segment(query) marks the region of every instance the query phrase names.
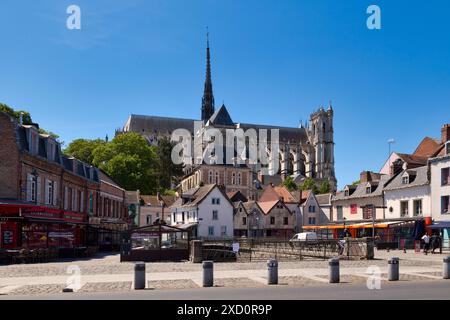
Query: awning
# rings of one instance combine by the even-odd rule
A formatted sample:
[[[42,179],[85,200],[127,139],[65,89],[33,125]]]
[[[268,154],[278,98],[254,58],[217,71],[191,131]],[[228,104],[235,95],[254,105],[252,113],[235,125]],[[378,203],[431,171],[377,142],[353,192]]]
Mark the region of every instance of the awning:
[[[302,228],[307,230],[326,229],[343,229],[345,228],[350,229],[373,228],[387,228],[399,225],[413,224],[415,222],[411,221],[390,221],[388,222],[384,222],[380,223],[380,222],[373,224],[372,222],[352,223],[354,224],[348,223],[346,223],[345,226],[342,224],[331,225],[311,226],[305,226]]]
[[[194,223],[180,224],[175,226],[175,227],[186,230],[190,228],[198,225],[198,223],[196,222]]]
[[[434,229],[450,228],[450,221],[440,221],[442,222],[438,222],[432,225],[428,226],[429,228]]]

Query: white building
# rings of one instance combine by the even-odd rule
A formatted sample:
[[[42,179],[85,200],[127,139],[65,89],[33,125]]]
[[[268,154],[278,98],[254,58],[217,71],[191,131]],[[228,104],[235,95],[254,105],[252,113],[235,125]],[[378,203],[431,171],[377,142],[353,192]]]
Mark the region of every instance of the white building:
[[[234,210],[233,205],[229,200],[225,193],[215,184],[211,184],[196,188],[184,193],[171,207],[171,225],[192,230],[192,235],[201,238],[216,238],[233,237],[234,230],[233,225],[233,216]]]
[[[442,232],[443,240],[443,245],[447,247],[449,246],[450,227],[450,142],[447,142],[444,151],[445,155],[435,158],[429,160],[431,176],[431,212],[434,223]]]
[[[431,217],[431,197],[430,182],[428,176],[428,166],[423,166],[417,168],[404,170],[399,174],[384,188],[385,204],[386,206],[385,219],[407,218],[422,217]]]

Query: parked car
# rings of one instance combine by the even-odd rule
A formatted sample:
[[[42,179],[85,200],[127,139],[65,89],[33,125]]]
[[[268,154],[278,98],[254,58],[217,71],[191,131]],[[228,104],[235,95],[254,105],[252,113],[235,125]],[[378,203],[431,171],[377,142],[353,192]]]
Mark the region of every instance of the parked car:
[[[298,233],[293,236],[293,237],[289,240],[293,242],[296,241],[317,241],[318,239],[318,237],[316,233],[314,232],[301,232],[303,233]]]

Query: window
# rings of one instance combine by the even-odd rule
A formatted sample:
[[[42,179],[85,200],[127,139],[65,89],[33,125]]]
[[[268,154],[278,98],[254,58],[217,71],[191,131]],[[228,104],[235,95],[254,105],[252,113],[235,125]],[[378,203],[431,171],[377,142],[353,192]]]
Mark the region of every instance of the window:
[[[308,222],[310,225],[315,225],[316,219],[315,217],[309,217]]]
[[[307,210],[311,213],[312,213],[316,212],[316,207],[314,206],[309,206],[309,210]]]
[[[92,215],[93,211],[93,193],[92,190],[89,194],[89,213],[91,213]]]
[[[415,200],[413,201],[414,211],[414,216],[421,216],[422,214],[422,201],[420,198],[419,200]]]
[[[247,224],[247,219],[248,218],[244,217],[242,219],[242,224],[245,225]]]
[[[363,219],[372,219],[373,217],[374,211],[375,209],[373,205],[367,205],[363,207]]]
[[[338,206],[336,207],[337,215],[337,220],[342,220],[343,218],[343,208],[342,206]]]
[[[349,191],[347,188],[344,192],[344,196],[347,197],[349,196]]]
[[[350,207],[350,213],[353,214],[357,214],[357,212],[358,206],[355,204],[351,204]]]
[[[151,225],[152,223],[152,215],[147,215],[146,218],[146,223],[147,225]]]
[[[182,212],[182,223],[186,222],[185,221],[185,212]]]
[[[284,217],[283,219],[283,223],[284,225],[288,225],[289,223],[288,217]]]
[[[213,210],[212,215],[212,220],[218,220],[218,211],[217,210]]]
[[[441,198],[441,212],[442,214],[446,214],[450,213],[450,196],[444,196],[442,197]]]
[[[408,216],[408,203],[409,205],[408,201],[401,201],[400,204],[401,217],[405,217]]]
[[[45,204],[52,205],[54,201],[54,194],[53,181],[49,180],[46,180],[45,193]]]
[[[449,185],[450,183],[450,168],[444,168],[442,169],[441,170],[441,177],[442,185]]]
[[[217,185],[219,182],[219,172],[217,171],[215,171],[215,181],[214,181]]]
[[[208,229],[208,235],[210,236],[214,236],[214,226],[209,226]]]
[[[221,226],[221,236],[226,236],[227,234],[227,227],[225,226]]]
[[[366,194],[371,194],[371,186],[367,186],[366,189]]]
[[[409,184],[409,176],[405,175],[407,176],[403,176],[402,179],[402,184]]]
[[[236,184],[236,173],[234,172],[232,172],[231,179],[231,184],[234,185]]]
[[[220,198],[216,198],[216,204],[219,205],[220,205]]]
[[[270,224],[273,225],[275,224],[275,217],[270,217]]]
[[[211,169],[208,174],[208,183],[211,184],[213,183],[213,172]]]
[[[239,172],[237,175],[237,179],[236,183],[237,185],[241,185],[242,181],[242,174]]]
[[[172,218],[173,223],[176,223],[176,213],[173,213]]]

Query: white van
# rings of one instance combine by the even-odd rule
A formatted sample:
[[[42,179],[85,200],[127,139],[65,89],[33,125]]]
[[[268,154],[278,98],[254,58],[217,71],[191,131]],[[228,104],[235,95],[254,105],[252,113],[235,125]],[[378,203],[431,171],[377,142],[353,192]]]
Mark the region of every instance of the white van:
[[[298,233],[293,236],[290,240],[291,241],[314,241],[318,240],[317,234],[314,232],[301,232],[303,233]]]

